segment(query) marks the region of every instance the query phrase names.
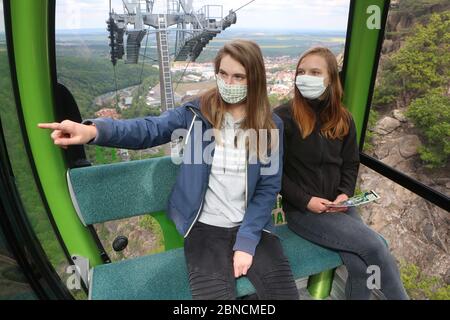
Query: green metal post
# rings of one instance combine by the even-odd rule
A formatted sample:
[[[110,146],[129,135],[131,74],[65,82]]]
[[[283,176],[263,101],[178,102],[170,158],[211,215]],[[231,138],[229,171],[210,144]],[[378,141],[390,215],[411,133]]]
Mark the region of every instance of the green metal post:
[[[30,146],[37,172],[46,198],[57,227],[66,247],[71,255],[80,255],[89,259],[91,267],[102,263],[98,249],[88,230],[81,223],[73,207],[66,181],[66,167],[61,149],[53,144],[48,130],[38,129],[37,124],[41,122],[55,122],[54,106],[50,65],[48,29],[49,18],[48,13],[49,0],[12,0],[11,5],[11,16],[15,66],[23,117]]]
[[[386,0],[359,0],[354,2],[354,14],[351,26],[351,33],[350,46],[348,56],[344,93],[344,103],[352,114],[357,128],[358,140],[360,142],[361,133],[366,115],[371,110],[368,104],[374,74],[378,65],[377,56],[377,51],[379,39],[384,36],[381,31],[385,29],[382,24],[383,18],[387,13],[385,9],[390,1]],[[380,29],[371,29],[372,25],[373,19],[380,19]]]
[[[166,251],[172,249],[183,247],[184,241],[183,237],[178,233],[174,224],[167,216],[168,215],[164,212],[153,213],[153,216],[158,222],[163,232],[165,249]]]
[[[309,277],[308,282],[307,288],[310,296],[316,299],[324,299],[329,296],[331,292],[335,269],[331,269]]]

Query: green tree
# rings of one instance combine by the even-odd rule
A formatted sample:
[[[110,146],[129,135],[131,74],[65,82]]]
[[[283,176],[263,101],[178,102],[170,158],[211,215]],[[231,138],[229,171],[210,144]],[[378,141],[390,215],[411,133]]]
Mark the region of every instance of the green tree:
[[[432,168],[437,167],[442,167],[447,164],[450,153],[450,97],[446,96],[439,88],[431,91],[423,97],[415,99],[411,104],[406,114],[422,132],[427,140],[427,144],[419,149],[421,159],[426,162],[428,167]]]
[[[450,77],[450,10],[439,14],[432,15],[428,24],[424,25],[418,24],[414,29],[411,35],[407,37],[402,48],[387,59],[384,64],[378,87],[375,93],[374,100],[374,105],[385,105],[390,104],[399,99],[403,105],[408,105],[412,100],[425,94],[433,88],[446,86]]]
[[[364,145],[364,151],[366,152],[370,152],[374,149],[373,142],[373,138],[374,140],[376,134],[373,130],[374,126],[375,127],[378,120],[379,116],[378,112],[375,109],[371,108],[369,115],[368,125],[367,127]]]
[[[116,88],[115,83],[114,70],[110,61],[104,57],[92,55],[86,58],[67,54],[62,56],[57,56],[58,76],[58,81],[65,85],[72,93],[76,101],[81,114],[83,118],[92,118],[99,107],[94,104],[94,100],[96,97],[109,92],[114,92]],[[120,89],[129,87],[140,84],[140,77],[141,71],[144,76],[143,81],[147,88],[156,84],[159,80],[159,74],[158,70],[148,65],[144,65],[143,70],[141,64],[126,64],[119,62],[116,66],[116,72],[117,88]],[[114,101],[111,107],[116,107]]]
[[[399,11],[405,14],[415,17],[419,16],[423,19],[427,17],[427,13],[429,12],[431,8],[437,6],[441,6],[445,8],[450,6],[447,0],[401,0],[399,4]]]
[[[421,300],[425,299],[430,300],[450,300],[450,285],[445,285],[442,280],[435,276],[428,276],[422,273],[421,269],[414,264],[402,261],[400,264],[401,278],[407,292],[411,299],[417,300]]]
[[[426,25],[418,24],[406,39],[402,47],[395,53],[385,58],[382,69],[374,95],[374,106],[379,107],[393,104],[395,102],[400,105],[408,107],[407,115],[416,125],[421,132],[426,142],[419,150],[421,158],[429,168],[443,167],[447,164],[450,152],[450,108],[449,99],[445,94],[449,89],[450,67],[450,11],[446,11],[439,14],[434,14],[429,17],[429,21]],[[414,12],[419,9],[415,4],[409,1],[401,2],[407,12]],[[418,1],[433,5],[440,4],[440,1]]]

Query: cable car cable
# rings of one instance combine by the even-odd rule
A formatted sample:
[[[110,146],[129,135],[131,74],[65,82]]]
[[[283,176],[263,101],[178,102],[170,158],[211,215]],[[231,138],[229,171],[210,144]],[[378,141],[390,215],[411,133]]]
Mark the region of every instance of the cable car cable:
[[[146,32],[146,39],[144,51],[143,56],[142,66],[141,68],[140,77],[139,86],[143,85],[142,84],[142,78],[144,67],[146,55],[147,46],[148,42],[148,38],[149,32]]]
[[[115,105],[116,109],[118,106],[118,85],[117,80],[116,65],[113,65],[114,76],[115,90],[115,99],[116,97],[115,102],[116,100]]]
[[[188,61],[188,62],[183,72],[177,82],[175,87],[174,92],[175,92],[178,87],[179,84],[182,80],[187,69],[189,65],[192,61]]]
[[[255,1],[257,0],[253,0],[249,2],[235,10],[233,10],[231,11],[236,12],[241,9],[245,7]]]
[[[149,56],[142,54],[140,54],[141,57],[145,57],[147,59],[151,60],[155,62],[159,62],[159,60],[157,59],[155,59]]]
[[[117,81],[116,60],[115,52],[114,37],[114,28],[112,16],[112,7],[111,0],[109,0],[109,23],[108,27],[110,32],[111,50],[113,67],[114,75],[115,95],[115,104],[116,110],[118,107],[118,86]]]

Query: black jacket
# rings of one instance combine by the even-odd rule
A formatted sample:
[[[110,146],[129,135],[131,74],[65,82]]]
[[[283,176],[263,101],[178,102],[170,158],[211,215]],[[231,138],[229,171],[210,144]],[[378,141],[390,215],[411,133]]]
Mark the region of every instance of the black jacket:
[[[283,120],[285,129],[284,150],[284,167],[281,193],[283,197],[283,202],[287,210],[290,206],[305,211],[312,196],[328,199],[333,202],[339,194],[343,193],[350,197],[354,194],[359,165],[359,151],[356,139],[356,131],[355,124],[352,117],[348,135],[341,140],[337,139],[332,140],[324,137],[320,134],[320,120],[317,121],[314,131],[304,140],[301,135],[292,113],[292,103],[290,102],[276,108],[274,112]],[[319,113],[327,106],[327,101],[312,100],[311,105],[319,120]]]

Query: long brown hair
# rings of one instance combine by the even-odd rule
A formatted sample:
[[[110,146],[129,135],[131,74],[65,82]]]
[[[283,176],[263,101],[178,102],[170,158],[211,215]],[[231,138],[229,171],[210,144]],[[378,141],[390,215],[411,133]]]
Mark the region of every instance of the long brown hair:
[[[343,91],[339,76],[338,64],[335,56],[328,48],[320,47],[315,47],[305,52],[300,58],[297,67],[295,77],[298,77],[299,67],[304,58],[311,55],[318,55],[322,57],[326,60],[330,83],[325,94],[328,100],[328,104],[320,114],[320,119],[322,124],[320,131],[323,136],[329,139],[342,139],[348,134],[351,116],[349,112],[342,103]],[[293,108],[293,116],[299,127],[303,138],[304,139],[310,135],[314,129],[317,120],[315,112],[296,87],[292,104]]]
[[[246,116],[241,124],[240,129],[244,130],[249,129],[254,129],[257,133],[257,150],[252,150],[257,152],[261,160],[261,157],[259,145],[260,141],[260,129],[266,129],[268,133],[268,150],[277,146],[278,141],[277,136],[272,138],[270,130],[277,128],[272,118],[270,105],[267,92],[267,88],[266,75],[263,56],[260,48],[255,42],[246,40],[234,40],[224,45],[219,51],[214,61],[215,72],[216,76],[219,72],[221,61],[227,55],[240,63],[245,69],[247,81]],[[226,110],[226,104],[221,97],[217,87],[214,87],[200,97],[201,105],[201,112],[209,122],[210,121],[215,129],[220,129]]]

